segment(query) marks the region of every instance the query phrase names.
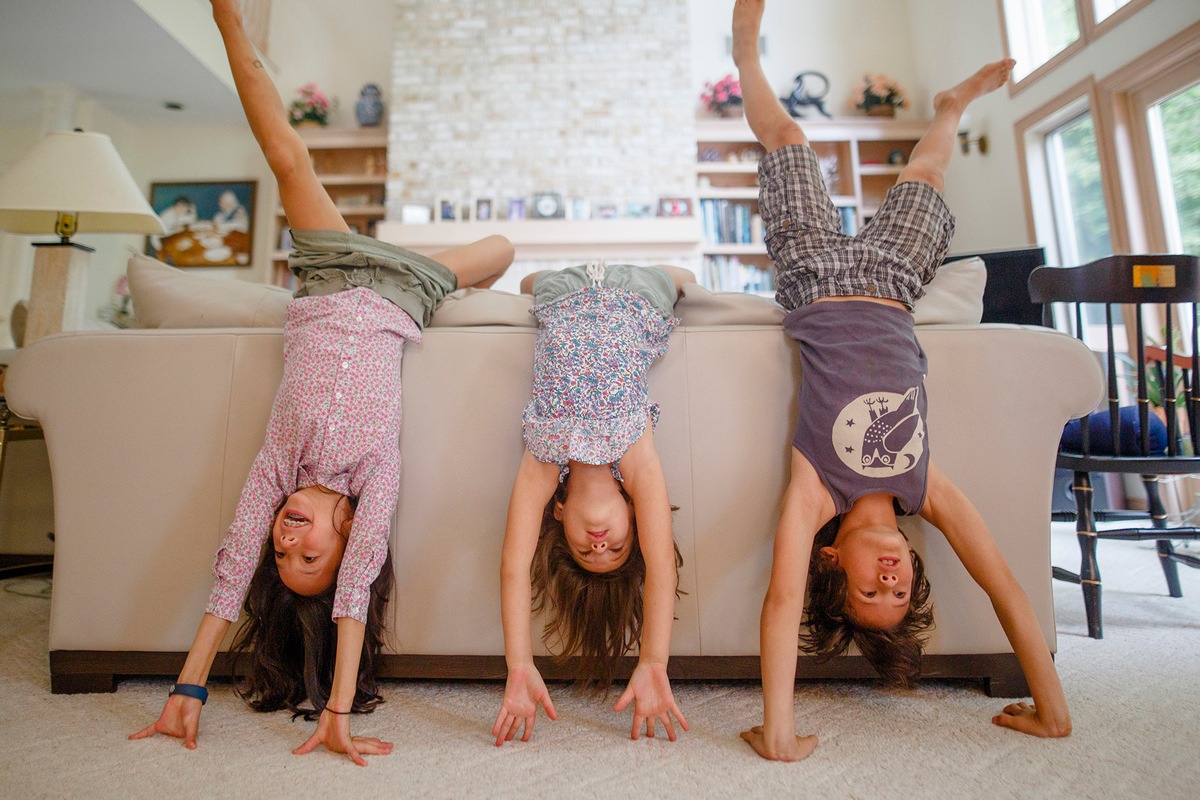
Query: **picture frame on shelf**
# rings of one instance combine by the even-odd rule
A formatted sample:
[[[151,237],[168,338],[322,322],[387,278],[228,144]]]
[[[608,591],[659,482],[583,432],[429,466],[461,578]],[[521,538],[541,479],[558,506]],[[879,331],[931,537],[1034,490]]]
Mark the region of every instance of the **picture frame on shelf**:
[[[492,221],[494,214],[494,200],[490,197],[477,197],[474,202],[474,219],[478,222],[483,222]]]
[[[457,205],[454,200],[447,198],[440,198],[436,201],[435,210],[435,222],[456,222],[458,219],[458,214]]]
[[[255,202],[257,181],[246,179],[213,181],[152,182],[149,203],[167,228],[165,234],[148,236],[145,245],[146,254],[177,267],[248,267],[252,264],[255,227]]]
[[[566,201],[565,213],[566,219],[573,220],[587,220],[590,216],[590,204],[587,198],[580,196],[569,196]]]
[[[595,206],[593,212],[593,218],[602,219],[615,219],[619,217],[619,209],[617,205],[612,203],[602,203]]]
[[[278,250],[285,252],[291,252],[294,248],[293,239],[290,226],[285,224],[281,226],[279,235]]]
[[[415,204],[405,204],[401,206],[401,218],[400,220],[402,224],[427,224],[431,222],[433,217],[433,210],[430,206]]]
[[[565,219],[565,208],[562,194],[557,192],[535,192],[530,210],[532,219]]]
[[[507,201],[507,220],[524,220],[526,216],[526,199],[523,197],[510,197]]]
[[[663,197],[658,200],[657,215],[661,217],[688,217],[693,216],[693,200],[689,197]]]
[[[625,216],[629,218],[647,218],[653,216],[653,207],[651,203],[647,202],[631,202],[626,205],[625,212]]]
[[[458,221],[463,222],[469,222],[473,220],[473,214],[474,210],[471,201],[468,200],[461,203]]]

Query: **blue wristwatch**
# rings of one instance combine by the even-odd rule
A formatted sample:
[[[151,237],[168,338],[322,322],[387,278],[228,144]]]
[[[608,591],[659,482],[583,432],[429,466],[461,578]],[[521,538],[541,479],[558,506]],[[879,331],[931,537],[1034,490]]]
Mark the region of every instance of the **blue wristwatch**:
[[[191,684],[177,683],[172,685],[169,691],[169,696],[180,695],[194,698],[200,700],[203,706],[206,702],[209,694],[207,689],[203,686]]]

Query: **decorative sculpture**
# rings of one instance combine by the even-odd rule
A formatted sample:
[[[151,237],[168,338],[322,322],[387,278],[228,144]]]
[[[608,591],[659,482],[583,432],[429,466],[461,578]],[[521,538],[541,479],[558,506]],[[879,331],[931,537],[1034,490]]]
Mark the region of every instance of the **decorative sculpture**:
[[[810,106],[814,107],[820,114],[827,118],[832,119],[832,115],[827,112],[824,105],[824,99],[829,90],[829,81],[825,75],[816,71],[805,71],[796,76],[794,86],[789,97],[779,99],[786,105],[788,113],[794,117],[801,117],[803,108]],[[820,92],[815,91],[810,88],[812,79],[819,81]],[[806,86],[806,78],[810,80],[809,86]]]

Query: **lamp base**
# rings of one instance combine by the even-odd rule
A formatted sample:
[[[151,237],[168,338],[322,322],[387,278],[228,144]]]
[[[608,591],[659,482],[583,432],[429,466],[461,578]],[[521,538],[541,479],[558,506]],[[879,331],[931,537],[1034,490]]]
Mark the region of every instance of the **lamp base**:
[[[35,243],[36,251],[24,342],[25,346],[47,335],[65,330],[75,330],[83,327],[86,287],[86,269],[92,248],[68,242]]]

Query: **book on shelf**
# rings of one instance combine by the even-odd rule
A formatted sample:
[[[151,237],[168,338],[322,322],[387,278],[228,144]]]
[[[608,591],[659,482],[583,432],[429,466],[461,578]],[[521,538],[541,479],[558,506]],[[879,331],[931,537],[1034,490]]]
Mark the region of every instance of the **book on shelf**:
[[[841,221],[841,227],[842,233],[848,236],[854,236],[857,232],[857,223],[856,219],[855,208],[851,206],[839,206],[837,210]]]
[[[733,292],[774,293],[774,273],[772,269],[759,267],[752,264],[743,263],[737,256],[706,256],[700,278],[700,284],[711,291]]]

